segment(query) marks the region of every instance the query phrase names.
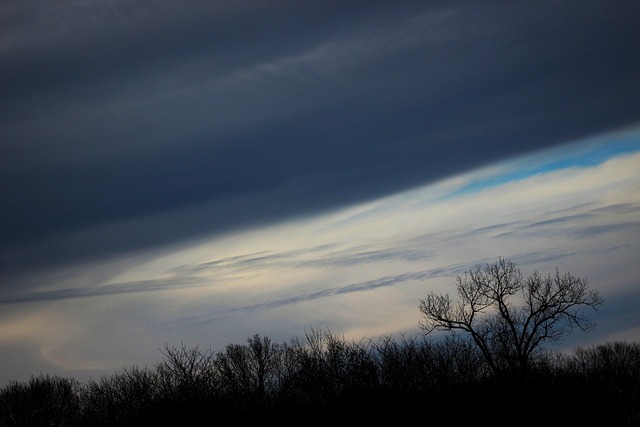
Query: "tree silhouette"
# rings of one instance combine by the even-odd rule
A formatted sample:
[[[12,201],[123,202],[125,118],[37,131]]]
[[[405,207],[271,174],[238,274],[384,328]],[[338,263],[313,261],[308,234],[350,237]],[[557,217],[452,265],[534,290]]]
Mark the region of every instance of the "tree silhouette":
[[[422,316],[419,326],[428,334],[436,330],[467,333],[480,350],[490,369],[497,374],[507,371],[527,371],[544,342],[557,341],[571,333],[575,327],[585,331],[596,325],[587,318],[584,308],[596,309],[604,301],[596,290],[589,289],[587,282],[568,273],[562,274],[556,269],[555,275],[542,275],[536,272],[524,280],[520,271],[513,262],[502,258],[483,267],[479,265],[457,278],[458,301],[454,304],[448,294],[431,293],[418,304]]]

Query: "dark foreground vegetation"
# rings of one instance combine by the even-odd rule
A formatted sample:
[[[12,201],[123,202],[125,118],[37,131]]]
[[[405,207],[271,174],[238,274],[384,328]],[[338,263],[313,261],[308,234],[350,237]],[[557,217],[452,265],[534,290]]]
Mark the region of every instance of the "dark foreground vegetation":
[[[26,383],[14,382],[0,390],[0,426],[134,426],[157,422],[163,425],[213,425],[228,420],[252,422],[276,421],[280,423],[373,421],[385,424],[420,419],[426,422],[440,420],[452,425],[475,421],[489,422],[495,425],[511,425],[535,423],[550,425],[584,422],[612,425],[640,425],[640,344],[619,342],[578,349],[571,355],[549,352],[538,357],[528,373],[505,372],[496,376],[487,366],[477,348],[468,341],[454,335],[437,342],[423,337],[371,340],[352,342],[328,332],[312,330],[304,339],[278,344],[265,337],[253,336],[243,345],[228,345],[224,351],[215,352],[180,346],[165,346],[163,360],[152,368],[127,368],[116,374],[85,383],[56,376],[33,377]]]
[[[541,344],[560,340],[574,329],[587,330],[594,326],[587,314],[605,301],[585,280],[568,274],[522,276],[518,268],[508,260],[501,259],[484,267],[478,266],[457,279],[458,300],[431,292],[419,305],[423,335],[411,337],[366,339],[353,343],[328,331],[312,330],[285,343],[273,343],[269,338],[254,334],[244,345],[231,344],[219,352],[192,347],[164,345],[162,361],[151,368],[130,367],[116,374],[84,383],[51,375],[33,377],[26,383],[14,382],[0,390],[0,426],[136,426],[156,423],[162,425],[213,425],[221,423],[276,422],[280,424],[355,423],[396,424],[402,422],[459,425],[473,423],[499,425],[574,425],[581,423],[614,426],[640,425],[640,343],[615,342],[576,350],[571,355],[547,350]],[[436,341],[430,333],[436,331],[449,332]]]

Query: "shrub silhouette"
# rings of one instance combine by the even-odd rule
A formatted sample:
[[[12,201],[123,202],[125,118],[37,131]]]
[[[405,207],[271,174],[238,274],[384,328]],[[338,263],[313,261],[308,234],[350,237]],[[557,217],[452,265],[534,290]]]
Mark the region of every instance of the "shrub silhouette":
[[[565,369],[567,373],[575,378],[574,383],[587,383],[592,388],[603,390],[608,399],[608,403],[619,416],[619,423],[629,425],[640,425],[640,343],[630,343],[618,341],[588,348],[577,348],[574,357],[569,360]]]
[[[12,382],[0,391],[0,426],[60,426],[75,425],[80,421],[81,411],[79,388],[79,383],[72,379],[68,379],[57,376],[42,375],[38,377],[32,376],[26,383]]]

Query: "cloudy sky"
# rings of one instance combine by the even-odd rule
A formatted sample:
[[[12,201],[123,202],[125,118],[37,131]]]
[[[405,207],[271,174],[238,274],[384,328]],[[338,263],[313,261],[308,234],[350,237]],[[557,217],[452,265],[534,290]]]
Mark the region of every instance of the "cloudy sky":
[[[281,343],[314,327],[356,338],[419,332],[419,299],[431,291],[454,292],[455,276],[504,256],[519,265],[525,274],[560,270],[584,278],[606,298],[593,332],[569,337],[566,347],[640,338],[640,52],[640,3],[633,1],[224,1],[23,0],[0,2],[0,384],[47,372],[87,379],[134,365],[151,366],[159,360],[164,343],[223,347],[258,333]]]

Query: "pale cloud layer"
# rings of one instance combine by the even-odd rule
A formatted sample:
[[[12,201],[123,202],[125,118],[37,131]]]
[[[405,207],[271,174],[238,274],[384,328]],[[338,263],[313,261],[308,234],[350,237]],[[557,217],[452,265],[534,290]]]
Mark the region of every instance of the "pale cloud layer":
[[[145,251],[65,269],[38,271],[22,277],[28,291],[4,295],[0,301],[0,364],[5,367],[0,382],[25,378],[37,372],[55,372],[86,379],[130,365],[146,366],[158,361],[163,343],[211,344],[215,350],[259,333],[279,342],[301,335],[310,327],[326,328],[354,339],[402,333],[418,333],[418,302],[428,291],[454,292],[455,276],[475,265],[495,261],[499,256],[511,258],[528,275],[535,269],[544,273],[559,269],[587,279],[606,299],[596,331],[571,338],[565,346],[586,345],[622,339],[637,341],[640,321],[636,308],[640,298],[638,278],[640,271],[640,156],[637,132],[627,137],[626,151],[587,165],[569,162],[564,168],[544,168],[558,159],[580,159],[579,150],[605,153],[603,140],[503,163],[431,185],[310,218],[282,222],[151,251]],[[540,171],[518,179],[504,178],[538,161]],[[483,180],[494,183],[475,190],[459,191]]]

